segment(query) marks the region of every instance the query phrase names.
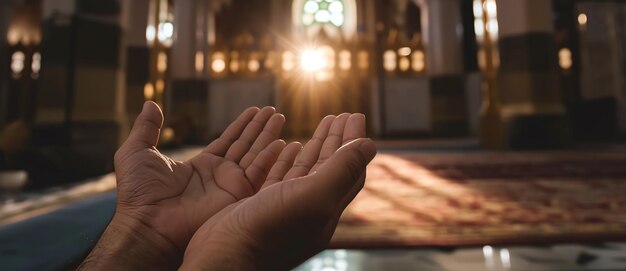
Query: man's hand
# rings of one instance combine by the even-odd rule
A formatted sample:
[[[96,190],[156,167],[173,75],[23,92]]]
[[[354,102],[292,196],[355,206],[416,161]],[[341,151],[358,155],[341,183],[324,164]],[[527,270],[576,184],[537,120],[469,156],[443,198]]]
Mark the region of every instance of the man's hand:
[[[313,137],[301,151],[300,143],[292,143],[285,148],[269,173],[267,181],[260,192],[253,196],[230,205],[207,221],[196,233],[191,240],[185,254],[182,270],[288,270],[324,249],[330,240],[343,211],[358,193],[364,185],[366,165],[373,159],[376,153],[376,147],[371,140],[365,138],[365,117],[360,114],[343,114],[337,117],[329,116],[321,122]]]
[[[229,205],[251,196],[260,189],[274,163],[285,146],[285,142],[278,139],[285,121],[284,116],[276,113],[275,108],[249,108],[238,117],[219,138],[206,147],[200,154],[188,161],[182,162],[172,160],[159,152],[156,147],[163,121],[162,113],[155,103],[147,102],[135,123],[129,137],[115,155],[115,162],[118,190],[117,210],[112,221],[94,250],[83,264],[85,268],[105,268],[105,264],[116,264],[107,260],[117,260],[130,269],[155,269],[177,267],[190,238],[207,219]],[[117,270],[125,266],[116,265]]]

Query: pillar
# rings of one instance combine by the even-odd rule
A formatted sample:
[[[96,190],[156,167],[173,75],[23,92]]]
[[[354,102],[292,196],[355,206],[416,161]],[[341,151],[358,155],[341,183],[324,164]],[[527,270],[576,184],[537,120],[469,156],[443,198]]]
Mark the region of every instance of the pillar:
[[[45,0],[43,4],[44,21],[43,27],[41,83],[43,87],[38,95],[38,106],[36,122],[40,124],[56,124],[63,123],[69,128],[70,142],[80,144],[91,144],[83,140],[88,138],[99,143],[103,147],[110,147],[115,149],[123,137],[122,129],[126,120],[124,103],[125,95],[125,82],[122,47],[122,25],[121,6],[117,0],[99,1],[97,5],[87,4],[78,5],[76,0]]]
[[[10,77],[10,72],[9,68],[10,64],[9,45],[7,38],[13,4],[12,1],[1,1],[0,4],[0,131],[7,121],[8,97],[8,85]]]
[[[428,74],[430,78],[430,90],[432,114],[431,127],[434,136],[466,136],[469,132],[469,127],[467,113],[467,106],[465,90],[465,80],[463,72],[461,20],[461,2],[457,0],[423,0],[418,2],[421,7],[427,60]]]
[[[126,95],[125,109],[128,114],[128,121],[130,122],[135,119],[142,109],[142,105],[146,98],[144,91],[144,87],[149,80],[150,72],[150,50],[146,35],[146,30],[148,26],[151,0],[134,0],[130,1],[123,1],[123,22],[124,36],[125,58],[124,66],[126,82]]]
[[[204,0],[177,0],[175,4],[174,24],[175,28],[174,40],[171,52],[170,68],[170,74],[172,78],[168,104],[168,116],[174,120],[191,121],[196,131],[195,138],[205,138],[208,116],[208,81],[210,52],[209,47],[209,40],[213,38],[210,32],[209,24],[214,22],[212,21],[214,1]]]
[[[568,123],[558,85],[557,57],[553,34],[551,1],[539,0],[497,0],[498,10],[500,66],[498,77],[499,98],[501,106],[501,115],[504,131],[504,143],[507,148],[522,149],[547,148],[565,146],[570,143],[570,135]]]

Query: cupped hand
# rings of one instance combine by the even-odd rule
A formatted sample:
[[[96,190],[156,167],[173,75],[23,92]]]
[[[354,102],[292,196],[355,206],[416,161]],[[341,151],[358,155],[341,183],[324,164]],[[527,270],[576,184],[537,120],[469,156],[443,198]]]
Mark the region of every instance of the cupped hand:
[[[134,239],[149,242],[149,249],[169,250],[168,254],[156,252],[153,255],[178,255],[178,260],[171,259],[178,263],[190,238],[207,219],[229,205],[256,193],[264,182],[267,174],[285,146],[285,142],[278,139],[286,119],[272,107],[247,109],[229,126],[221,136],[210,144],[198,155],[187,161],[176,161],[160,153],[156,147],[163,121],[161,110],[155,103],[147,102],[137,119],[128,138],[115,155],[115,165],[118,189],[117,208],[109,230],[123,224],[121,232],[127,234],[124,229],[130,228]],[[105,232],[100,243],[114,243],[109,235]]]
[[[375,156],[376,148],[372,141],[365,138],[365,117],[360,114],[343,114],[337,117],[331,116],[325,118],[318,127],[313,137],[301,151],[300,143],[292,143],[283,150],[276,163],[269,172],[268,178],[261,191],[253,196],[233,203],[209,219],[200,227],[191,240],[187,248],[181,270],[286,270],[293,267],[324,249],[330,241],[342,212],[358,193],[364,185],[366,166]]]

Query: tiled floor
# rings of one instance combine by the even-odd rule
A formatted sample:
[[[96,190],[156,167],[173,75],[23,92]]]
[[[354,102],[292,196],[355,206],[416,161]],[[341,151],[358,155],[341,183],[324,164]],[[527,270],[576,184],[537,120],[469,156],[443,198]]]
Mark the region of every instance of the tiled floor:
[[[626,243],[607,243],[599,245],[589,246],[573,244],[567,244],[539,247],[491,247],[455,249],[446,250],[428,249],[402,250],[328,250],[321,253],[294,270],[297,271],[403,271],[408,270],[435,271],[591,271],[626,270]]]

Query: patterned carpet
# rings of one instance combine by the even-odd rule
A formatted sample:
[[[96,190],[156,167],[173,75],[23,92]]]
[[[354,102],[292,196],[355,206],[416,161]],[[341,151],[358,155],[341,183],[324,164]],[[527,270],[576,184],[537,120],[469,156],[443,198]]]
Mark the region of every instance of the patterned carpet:
[[[333,247],[358,248],[425,246],[501,245],[561,242],[592,242],[626,240],[626,153],[562,152],[524,152],[520,153],[494,152],[470,152],[466,153],[380,153],[368,170],[368,179],[362,192],[344,213],[332,241]]]

